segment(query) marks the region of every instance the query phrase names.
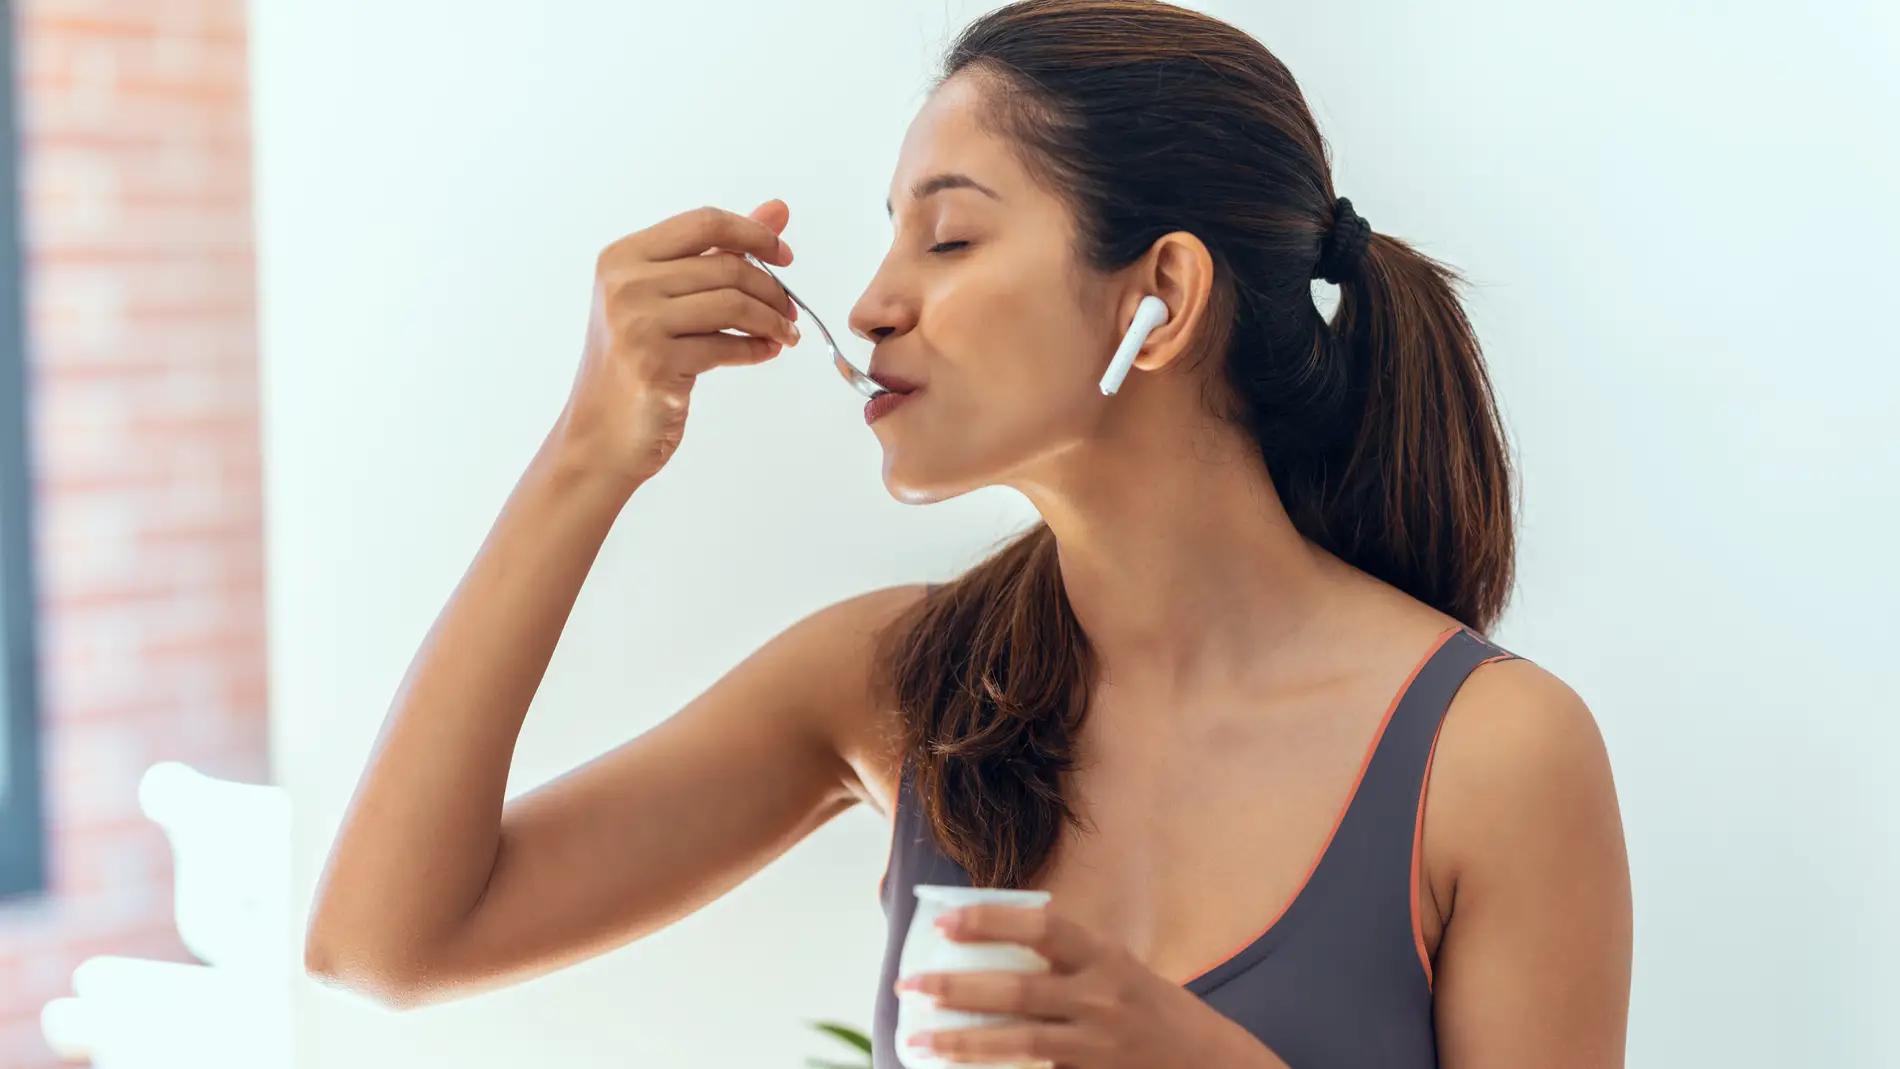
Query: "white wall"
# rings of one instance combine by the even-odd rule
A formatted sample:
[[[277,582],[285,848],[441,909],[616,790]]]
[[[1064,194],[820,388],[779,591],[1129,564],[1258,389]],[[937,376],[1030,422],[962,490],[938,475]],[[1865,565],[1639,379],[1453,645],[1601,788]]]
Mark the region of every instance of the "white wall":
[[[1595,707],[1613,751],[1628,825],[1639,915],[1632,1065],[1869,1066],[1900,1062],[1900,1038],[1877,1025],[1899,997],[1900,790],[1884,770],[1900,739],[1891,679],[1896,634],[1900,352],[1888,332],[1896,285],[1900,23],[1872,2],[1819,17],[1791,4],[1663,5],[1630,0],[1557,16],[1539,4],[1393,1],[1352,5],[1226,3],[1207,7],[1260,35],[1300,75],[1336,153],[1339,186],[1380,230],[1410,237],[1465,269],[1525,472],[1522,584],[1502,639],[1564,675]],[[787,198],[800,257],[790,280],[839,326],[888,239],[881,205],[898,141],[941,44],[983,4],[880,0],[666,4],[254,0],[276,769],[299,806],[299,886],[306,892],[404,665],[564,396],[574,366],[593,252],[606,241],[684,207]],[[1027,514],[1002,493],[915,510],[885,500],[856,406],[811,344],[784,359],[703,383],[685,451],[623,516],[582,599],[529,721],[512,788],[524,789],[652,724],[766,636],[815,605],[875,584],[948,574]],[[851,813],[729,899],[653,940],[520,988],[401,1018],[314,994],[300,1008],[307,1069],[386,1065],[792,1065],[812,1050],[799,1021],[820,1015],[867,1021],[881,928],[873,896],[886,831],[870,813]]]

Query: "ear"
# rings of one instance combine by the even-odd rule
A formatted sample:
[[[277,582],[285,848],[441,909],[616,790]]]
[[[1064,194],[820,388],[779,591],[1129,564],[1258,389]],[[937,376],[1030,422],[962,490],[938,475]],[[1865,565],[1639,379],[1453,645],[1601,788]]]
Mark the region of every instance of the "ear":
[[[1126,330],[1142,298],[1150,294],[1160,297],[1169,308],[1168,321],[1152,330],[1133,366],[1148,371],[1163,369],[1187,355],[1206,317],[1214,280],[1213,258],[1202,241],[1191,233],[1176,230],[1157,239],[1147,254],[1126,269],[1124,295],[1118,303],[1118,328]]]

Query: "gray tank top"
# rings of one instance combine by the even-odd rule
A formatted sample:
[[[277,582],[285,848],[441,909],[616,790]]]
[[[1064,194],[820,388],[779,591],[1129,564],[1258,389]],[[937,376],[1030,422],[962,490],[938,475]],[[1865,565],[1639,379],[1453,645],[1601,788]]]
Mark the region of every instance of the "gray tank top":
[[[1392,701],[1348,802],[1307,881],[1264,932],[1219,964],[1186,983],[1186,988],[1253,1034],[1290,1065],[1304,1069],[1437,1069],[1432,980],[1417,918],[1417,848],[1425,785],[1441,719],[1464,680],[1479,665],[1513,656],[1462,627],[1442,634]],[[970,885],[966,872],[936,848],[919,811],[907,767],[900,779],[890,856],[880,894],[889,925],[873,1028],[875,1069],[901,1069],[893,1046],[897,1004],[893,989],[901,947],[914,911],[916,884]],[[1281,903],[1261,902],[1263,914]]]

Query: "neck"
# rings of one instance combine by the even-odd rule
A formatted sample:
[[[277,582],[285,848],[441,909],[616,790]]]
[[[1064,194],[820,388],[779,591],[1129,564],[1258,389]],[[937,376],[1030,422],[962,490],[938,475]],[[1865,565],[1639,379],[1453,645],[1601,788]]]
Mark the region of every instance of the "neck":
[[[1134,414],[1041,466],[1042,470],[1011,482],[1033,502],[1057,539],[1062,577],[1069,599],[1108,679],[1118,685],[1160,686],[1177,691],[1258,671],[1274,649],[1282,649],[1314,620],[1339,578],[1340,563],[1302,538],[1287,517],[1255,445],[1245,433],[1206,416],[1194,434],[1181,436],[1179,420]]]

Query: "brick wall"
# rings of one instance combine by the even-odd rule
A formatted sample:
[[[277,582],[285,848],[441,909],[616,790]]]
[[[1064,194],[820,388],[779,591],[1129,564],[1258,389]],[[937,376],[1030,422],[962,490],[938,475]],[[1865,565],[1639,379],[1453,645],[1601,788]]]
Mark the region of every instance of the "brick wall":
[[[50,827],[50,893],[37,899],[0,903],[0,1066],[22,1069],[56,1064],[38,1035],[39,1006],[69,992],[70,971],[86,956],[107,952],[190,961],[170,923],[170,855],[162,835],[136,809],[136,780],[156,760],[179,759],[213,775],[250,781],[267,780],[259,457],[245,40],[241,0],[27,0],[14,3],[28,289],[30,409],[36,487],[44,755]]]

